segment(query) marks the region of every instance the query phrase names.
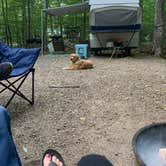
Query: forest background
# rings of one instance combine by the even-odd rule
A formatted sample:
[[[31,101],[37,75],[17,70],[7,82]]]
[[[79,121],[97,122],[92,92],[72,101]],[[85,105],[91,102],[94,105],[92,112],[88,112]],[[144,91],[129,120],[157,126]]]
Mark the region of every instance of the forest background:
[[[12,46],[27,47],[27,40],[35,38],[37,39],[41,39],[41,29],[43,23],[44,26],[44,31],[48,36],[55,35],[61,35],[65,38],[69,38],[69,40],[74,40],[72,33],[75,32],[75,33],[80,32],[80,36],[79,36],[81,40],[88,40],[89,36],[89,14],[87,10],[87,12],[77,13],[56,17],[49,16],[44,14],[44,22],[42,23],[41,18],[41,13],[43,9],[50,7],[57,7],[77,3],[83,2],[85,0],[16,0],[18,1],[12,0],[1,0],[0,7],[0,35],[1,40],[7,43]],[[141,4],[143,13],[142,18],[142,28],[140,38],[140,42],[152,42],[153,40],[154,29],[155,7],[155,0],[141,0]],[[164,16],[164,25],[166,25],[166,13]],[[164,27],[164,36],[165,38],[166,27]],[[166,2],[164,8],[164,14],[166,11]],[[75,40],[71,42],[76,42]]]

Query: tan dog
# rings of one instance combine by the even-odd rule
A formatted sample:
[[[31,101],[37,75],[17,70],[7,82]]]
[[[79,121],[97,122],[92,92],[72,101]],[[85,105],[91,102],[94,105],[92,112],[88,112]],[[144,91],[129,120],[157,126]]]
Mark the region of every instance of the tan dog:
[[[69,66],[69,67],[63,69],[70,70],[74,70],[85,69],[89,69],[93,68],[93,65],[91,61],[90,60],[86,60],[80,59],[80,57],[76,54],[71,54],[70,57],[71,62],[72,62]]]

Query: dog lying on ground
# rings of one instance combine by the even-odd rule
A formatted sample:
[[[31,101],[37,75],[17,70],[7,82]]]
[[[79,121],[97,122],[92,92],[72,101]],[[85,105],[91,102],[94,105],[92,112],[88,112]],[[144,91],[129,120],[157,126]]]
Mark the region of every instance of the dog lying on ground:
[[[76,54],[72,54],[70,55],[71,65],[70,63],[69,67],[63,69],[70,70],[76,70],[85,69],[89,69],[93,68],[93,65],[91,61],[90,60],[86,60],[80,59],[80,57]]]

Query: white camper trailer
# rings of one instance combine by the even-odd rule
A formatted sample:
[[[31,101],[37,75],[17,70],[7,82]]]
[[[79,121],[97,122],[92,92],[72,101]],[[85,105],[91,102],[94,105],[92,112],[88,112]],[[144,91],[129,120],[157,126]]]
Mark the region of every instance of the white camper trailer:
[[[139,33],[141,26],[141,10],[139,2],[139,0],[91,0],[89,1],[90,7],[90,31],[91,29],[90,38],[90,45],[91,49],[95,51],[97,53],[98,50],[104,49],[108,49],[111,47],[113,47],[115,42],[120,41],[121,41],[121,46],[125,49],[127,53],[130,53],[130,48],[135,48],[139,46]]]
[[[87,2],[71,5],[56,8],[44,9],[44,11],[48,14],[56,16],[67,14],[75,12],[87,10],[87,9],[90,10],[90,47],[96,54],[98,50],[109,49],[110,49],[117,45],[114,44],[118,42],[116,41],[120,41],[120,46],[124,48],[126,52],[130,53],[130,48],[135,48],[139,46],[139,33],[141,26],[141,10],[139,0],[89,0],[89,2]]]

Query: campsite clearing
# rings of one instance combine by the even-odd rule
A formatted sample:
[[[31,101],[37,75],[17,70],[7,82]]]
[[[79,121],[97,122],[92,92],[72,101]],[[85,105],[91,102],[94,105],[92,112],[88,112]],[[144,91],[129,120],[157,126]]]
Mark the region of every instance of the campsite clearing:
[[[21,160],[24,162],[40,159],[43,152],[48,148],[55,148],[62,153],[68,166],[76,165],[81,156],[92,153],[96,153],[101,154],[112,160],[115,166],[135,166],[136,164],[131,144],[132,139],[137,130],[146,125],[153,123],[166,121],[166,60],[145,55],[137,57],[129,57],[118,59],[111,59],[108,57],[92,57],[95,68],[91,70],[68,71],[61,69],[68,65],[69,61],[69,56],[40,56],[36,66],[35,89],[35,102],[34,106],[29,105],[24,101],[16,97],[9,106],[11,117],[13,135]],[[25,83],[25,91],[30,94],[29,90],[30,80]],[[0,99],[4,103],[9,94],[4,94]],[[29,162],[27,166],[32,166]]]

